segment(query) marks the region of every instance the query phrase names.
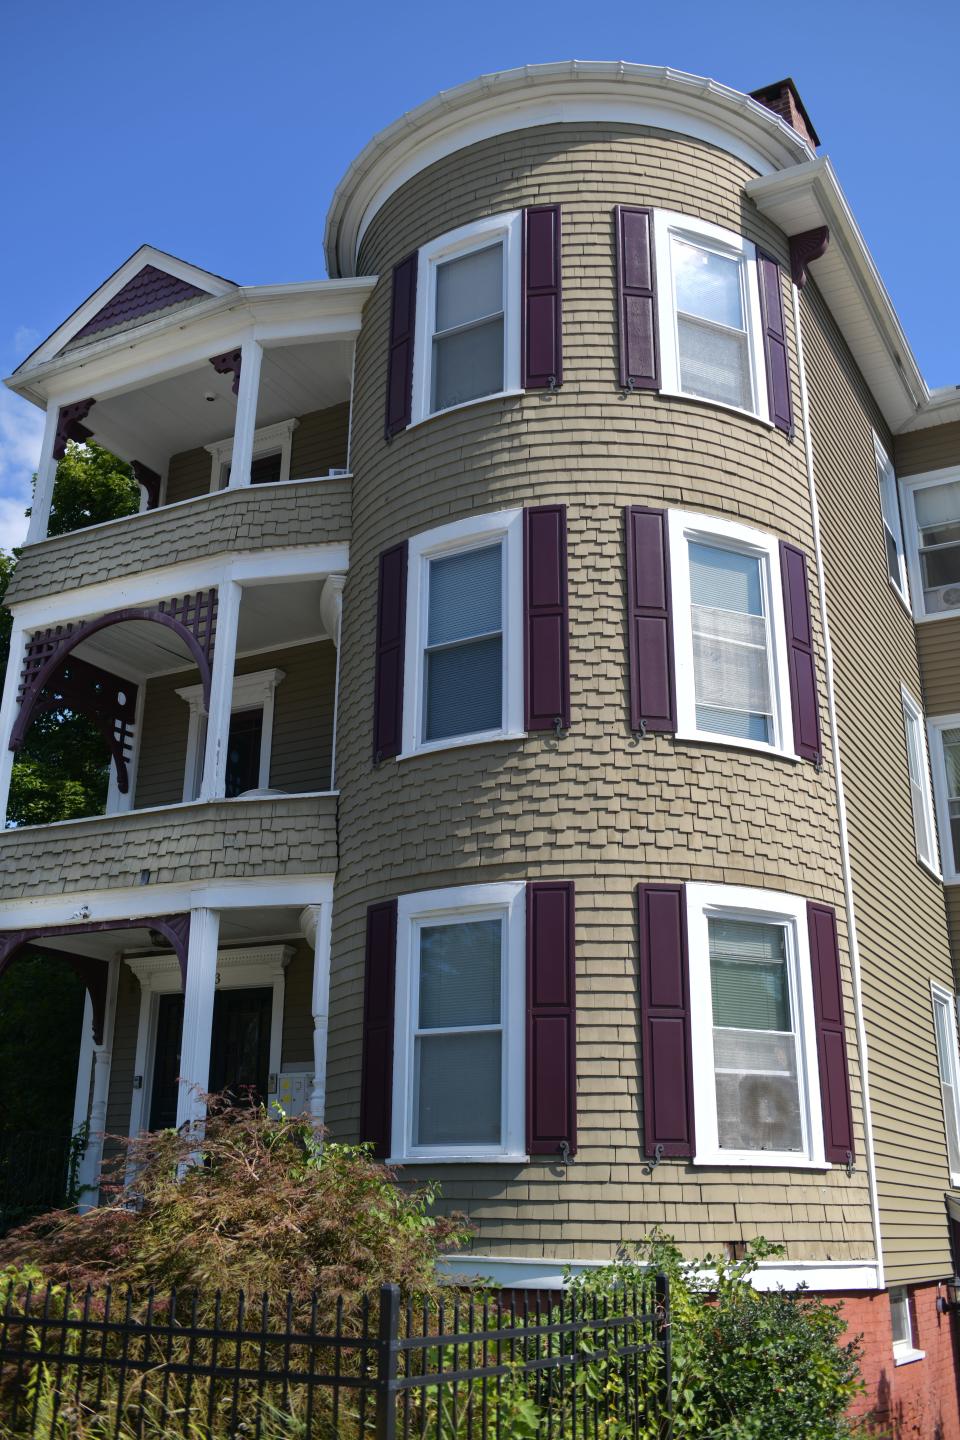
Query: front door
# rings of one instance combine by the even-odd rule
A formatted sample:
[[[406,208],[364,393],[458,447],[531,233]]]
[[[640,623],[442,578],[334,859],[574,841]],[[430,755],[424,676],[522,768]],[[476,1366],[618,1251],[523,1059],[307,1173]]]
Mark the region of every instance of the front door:
[[[238,1101],[251,1095],[256,1102],[263,1103],[267,1097],[273,992],[270,987],[218,990],[215,994],[208,1089],[212,1093],[227,1092]],[[174,1127],[176,1121],[184,999],[182,993],[159,995],[149,1126],[151,1130]]]

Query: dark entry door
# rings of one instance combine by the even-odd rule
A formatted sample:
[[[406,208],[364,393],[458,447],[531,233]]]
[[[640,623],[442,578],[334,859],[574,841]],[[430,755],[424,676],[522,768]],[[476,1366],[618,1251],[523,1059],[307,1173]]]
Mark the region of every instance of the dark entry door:
[[[264,1102],[267,1096],[273,989],[266,988],[218,990],[215,994],[208,1089],[213,1093],[227,1091],[240,1101],[252,1094],[255,1101]],[[154,1066],[149,1125],[151,1130],[174,1127],[176,1120],[184,999],[181,993],[159,996]]]

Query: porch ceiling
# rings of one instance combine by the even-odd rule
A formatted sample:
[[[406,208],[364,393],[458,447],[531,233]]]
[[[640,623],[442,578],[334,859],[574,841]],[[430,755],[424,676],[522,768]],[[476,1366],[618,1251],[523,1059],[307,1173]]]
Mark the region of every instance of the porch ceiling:
[[[220,947],[252,945],[257,943],[272,944],[300,937],[299,907],[248,907],[221,911]],[[118,953],[126,955],[156,955],[172,953],[167,944],[153,945],[147,929],[132,922],[129,928],[40,939],[33,943],[43,950],[88,956],[106,961]]]

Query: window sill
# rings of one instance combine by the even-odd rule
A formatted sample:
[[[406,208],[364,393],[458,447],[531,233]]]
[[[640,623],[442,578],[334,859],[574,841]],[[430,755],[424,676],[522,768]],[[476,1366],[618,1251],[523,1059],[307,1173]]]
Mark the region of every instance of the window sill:
[[[407,432],[441,418],[488,402],[520,397],[527,393],[521,388],[511,388],[487,395],[480,396],[443,409],[412,419],[406,428]]]
[[[749,1152],[718,1149],[714,1152],[698,1152],[694,1157],[692,1163],[697,1166],[705,1166],[725,1168],[753,1168],[757,1167],[828,1172],[833,1167],[827,1161],[789,1152]]]
[[[951,609],[946,609],[926,614],[913,614],[912,618],[916,624],[934,623],[940,621],[953,619],[954,620],[960,619],[960,607],[956,607]]]
[[[741,740],[734,737],[720,735],[714,732],[700,732],[695,729],[684,730],[678,728],[674,738],[679,741],[701,744],[709,744],[739,750],[746,750],[799,764],[801,757],[792,752],[757,741]]]
[[[915,618],[908,596],[903,593],[888,574],[888,584],[891,591],[912,622]]]
[[[917,1349],[905,1347],[903,1350],[894,1349],[894,1362],[895,1366],[899,1366],[912,1363],[926,1358],[926,1352]]]
[[[917,863],[928,875],[938,883],[943,884],[943,875],[939,868],[924,859],[918,853],[917,858]]]
[[[455,737],[428,743],[403,751],[396,757],[398,762],[408,761],[417,757],[451,749],[496,742],[521,740],[526,738],[526,731],[520,730],[485,732]]]
[[[467,1153],[460,1155],[442,1154],[434,1155],[411,1155],[388,1158],[384,1163],[389,1166],[429,1166],[439,1164],[507,1164],[515,1166],[529,1163],[530,1157],[526,1154],[502,1154]]]
[[[776,429],[773,423],[766,417],[754,412],[717,400],[684,392],[678,389],[669,389],[663,386],[657,393],[672,399],[679,399],[721,410],[737,415],[760,424],[765,429],[771,431]]]

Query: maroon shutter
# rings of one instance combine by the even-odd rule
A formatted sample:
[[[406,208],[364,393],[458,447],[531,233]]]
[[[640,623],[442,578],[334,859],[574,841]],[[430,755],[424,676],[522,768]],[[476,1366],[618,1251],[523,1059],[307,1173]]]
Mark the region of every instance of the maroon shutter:
[[[620,384],[625,389],[660,389],[653,225],[653,212],[650,208],[617,206],[614,213],[616,230],[618,303],[620,342]]]
[[[806,557],[803,551],[782,541],[780,551],[795,750],[798,755],[819,763],[821,756],[821,742],[816,672],[812,642],[812,630],[807,575]]]
[[[527,967],[527,1024],[526,1028],[527,1110],[527,1143],[528,1153],[556,1155],[565,1142],[571,1155],[576,1151],[575,966],[575,914],[573,882],[529,882],[526,887]]]
[[[415,252],[394,267],[392,282],[385,430],[388,439],[409,425],[411,417],[418,256]]]
[[[694,1149],[694,1119],[688,959],[684,884],[648,884],[637,886],[640,971],[641,1031],[645,1154],[654,1156],[659,1145],[666,1156],[692,1156]]]
[[[815,1020],[817,1035],[820,1083],[826,1160],[844,1164],[854,1156],[854,1145],[836,917],[834,908],[809,901],[807,906]]]
[[[367,913],[361,1078],[360,1139],[373,1143],[376,1156],[383,1159],[389,1155],[391,1143],[395,986],[395,963],[397,920],[397,903],[396,899],[369,906]]]
[[[373,763],[398,755],[401,748],[405,635],[407,545],[405,541],[380,554],[375,670]]]
[[[524,509],[523,519],[524,566],[525,728],[529,731],[552,730],[558,720],[564,729],[570,724],[566,509],[563,504]]]
[[[676,732],[676,712],[669,551],[666,512],[642,506],[632,506],[625,509],[625,532],[627,579],[627,608],[631,730]]]
[[[561,212],[559,204],[526,208],[523,213],[522,304],[522,384],[524,389],[557,388],[562,384]]]
[[[757,265],[768,391],[770,417],[776,427],[789,435],[793,430],[790,378],[783,305],[780,267],[774,259],[758,250]]]

